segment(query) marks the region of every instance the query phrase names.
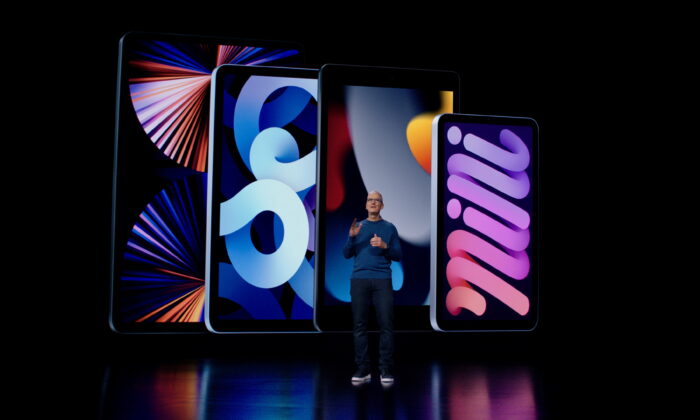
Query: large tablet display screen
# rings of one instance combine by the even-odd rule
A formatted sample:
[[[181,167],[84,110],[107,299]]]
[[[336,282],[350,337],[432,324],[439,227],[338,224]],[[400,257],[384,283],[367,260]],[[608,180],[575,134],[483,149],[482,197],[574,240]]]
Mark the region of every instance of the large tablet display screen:
[[[325,278],[326,292],[324,301],[328,304],[350,303],[350,283],[353,261],[343,257],[342,249],[347,240],[349,227],[353,219],[361,220],[367,217],[365,203],[368,192],[374,190],[381,192],[385,206],[381,213],[382,218],[395,225],[399,234],[403,256],[401,261],[392,263],[392,280],[396,305],[428,305],[429,280],[430,210],[430,125],[421,125],[421,119],[431,120],[434,113],[452,112],[453,92],[424,89],[393,88],[366,86],[346,86],[340,95],[330,100],[328,121],[329,125],[326,149],[328,160],[325,170],[327,182],[325,224],[326,251]]]
[[[110,317],[112,328],[122,332],[158,332],[203,331],[206,184],[211,74],[217,66],[227,63],[263,65],[299,65],[302,59],[299,47],[285,43],[156,34],[130,33],[121,39],[115,153],[113,213],[112,279],[112,306]]]
[[[321,71],[321,119],[319,182],[319,260],[317,266],[317,302],[322,306],[317,309],[316,323],[322,330],[324,325],[349,327],[350,285],[354,260],[343,257],[343,248],[347,240],[349,227],[355,218],[360,221],[367,217],[365,206],[368,193],[373,190],[382,193],[384,206],[380,217],[396,226],[403,255],[401,261],[392,261],[391,267],[397,330],[429,328],[428,313],[430,282],[430,227],[431,129],[432,119],[438,114],[455,111],[458,81],[456,74],[440,72],[344,66],[324,66]]]

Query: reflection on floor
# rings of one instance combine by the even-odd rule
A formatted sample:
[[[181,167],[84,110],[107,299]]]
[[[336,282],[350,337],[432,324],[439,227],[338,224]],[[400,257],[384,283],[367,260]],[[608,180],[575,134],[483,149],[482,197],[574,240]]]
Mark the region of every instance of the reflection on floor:
[[[338,366],[331,361],[315,362],[257,362],[247,363],[228,360],[205,359],[200,360],[160,363],[115,362],[105,368],[100,406],[101,418],[106,419],[281,419],[472,419],[534,419],[543,417],[545,401],[535,367],[522,365],[474,364],[460,364],[453,362],[428,362],[420,364],[397,366],[395,385],[383,387],[374,371],[371,383],[358,386],[351,385],[352,366]]]

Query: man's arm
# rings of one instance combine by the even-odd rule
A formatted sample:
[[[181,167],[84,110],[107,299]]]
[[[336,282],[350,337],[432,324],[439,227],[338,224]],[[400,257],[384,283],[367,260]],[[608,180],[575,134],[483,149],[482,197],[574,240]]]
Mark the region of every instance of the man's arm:
[[[348,259],[354,256],[355,254],[354,237],[350,236],[349,235],[345,245],[343,249],[343,254],[346,259]]]
[[[402,252],[397,230],[394,226],[392,237],[389,244],[388,242],[388,247],[386,250],[386,254],[391,260],[396,261],[400,261],[402,257]]]
[[[358,219],[354,218],[349,230],[348,239],[344,247],[343,252],[344,258],[348,259],[352,257],[356,254],[355,245],[355,238],[359,233],[362,227],[362,223],[357,224],[357,220]]]

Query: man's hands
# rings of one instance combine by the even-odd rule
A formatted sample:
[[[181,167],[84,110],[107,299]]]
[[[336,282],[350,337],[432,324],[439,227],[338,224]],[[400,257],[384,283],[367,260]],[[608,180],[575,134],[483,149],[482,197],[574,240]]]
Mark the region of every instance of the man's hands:
[[[370,240],[370,244],[374,247],[379,247],[383,249],[385,249],[389,246],[383,240],[382,238],[377,236],[377,234],[374,234],[374,237]]]
[[[384,249],[388,248],[387,243],[383,241],[383,239],[376,234],[374,234],[370,241],[371,246],[380,248]],[[360,231],[362,227],[362,223],[357,224],[357,220],[355,217],[349,230],[349,237],[353,237],[357,236]]]
[[[362,227],[362,223],[358,224],[356,218],[354,218],[351,226],[349,232],[349,236],[351,237],[355,237],[359,232]]]

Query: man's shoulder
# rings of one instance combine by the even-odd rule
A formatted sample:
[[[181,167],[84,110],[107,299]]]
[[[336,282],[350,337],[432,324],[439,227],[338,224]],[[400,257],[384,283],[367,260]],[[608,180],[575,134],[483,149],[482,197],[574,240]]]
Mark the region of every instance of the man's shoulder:
[[[390,222],[385,219],[382,219],[382,220],[386,225],[387,227],[391,229],[396,230],[396,228],[394,224]]]

